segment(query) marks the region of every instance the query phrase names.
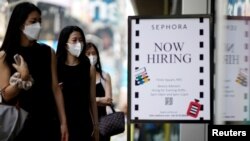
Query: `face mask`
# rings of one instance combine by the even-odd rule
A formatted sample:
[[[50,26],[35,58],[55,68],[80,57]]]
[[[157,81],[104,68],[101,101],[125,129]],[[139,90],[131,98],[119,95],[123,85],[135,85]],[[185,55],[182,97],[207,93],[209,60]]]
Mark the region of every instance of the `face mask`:
[[[67,49],[70,54],[76,57],[79,57],[82,51],[83,47],[81,43],[79,42],[78,42],[75,44],[67,43],[68,47]]]
[[[30,25],[26,25],[23,31],[23,32],[26,36],[28,39],[32,41],[33,40],[37,40],[39,36],[41,28],[41,26],[39,22],[37,22],[35,23]]]
[[[93,65],[95,65],[97,62],[97,56],[95,55],[92,55],[88,56],[88,57],[90,61],[90,64]]]

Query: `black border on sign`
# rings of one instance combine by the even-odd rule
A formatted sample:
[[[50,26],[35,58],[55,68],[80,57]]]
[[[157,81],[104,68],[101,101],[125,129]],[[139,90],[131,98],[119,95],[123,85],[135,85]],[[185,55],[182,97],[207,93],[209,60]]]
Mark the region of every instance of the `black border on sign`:
[[[152,123],[150,122],[159,123],[207,123],[212,124],[213,122],[213,117],[214,109],[213,111],[214,90],[213,86],[214,78],[214,29],[213,25],[212,16],[210,15],[204,14],[206,15],[184,15],[156,16],[128,16],[128,85],[127,89],[128,95],[128,124],[133,123]],[[131,32],[132,27],[131,22],[132,20],[147,19],[153,19],[151,20],[160,19],[187,19],[189,18],[197,18],[195,19],[204,18],[208,18],[209,20],[209,40],[210,44],[209,48],[210,64],[209,62],[210,74],[210,113],[210,120],[199,120],[201,119],[187,120],[149,120],[131,119],[131,106],[132,108],[131,101],[131,84],[133,84],[133,82],[131,82],[131,59],[132,61],[131,54],[132,50],[131,39]]]

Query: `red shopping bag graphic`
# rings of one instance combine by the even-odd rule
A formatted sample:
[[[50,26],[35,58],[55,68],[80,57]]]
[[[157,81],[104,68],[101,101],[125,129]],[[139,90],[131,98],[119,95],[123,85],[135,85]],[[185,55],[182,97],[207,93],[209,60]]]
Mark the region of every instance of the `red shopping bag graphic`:
[[[200,105],[199,100],[195,99],[195,101],[191,101],[188,108],[187,113],[187,115],[195,118],[197,117],[201,108],[201,103]]]

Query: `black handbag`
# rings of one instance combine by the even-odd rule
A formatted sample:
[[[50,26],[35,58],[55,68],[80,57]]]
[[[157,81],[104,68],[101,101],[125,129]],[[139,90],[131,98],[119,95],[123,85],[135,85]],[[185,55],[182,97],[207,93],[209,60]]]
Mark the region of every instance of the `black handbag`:
[[[125,116],[124,112],[117,112],[114,110],[114,106],[112,105],[110,105],[111,109],[112,109],[113,113],[111,113],[100,118],[99,123],[99,130],[101,135],[104,136],[111,136],[119,134],[124,132],[125,128]]]

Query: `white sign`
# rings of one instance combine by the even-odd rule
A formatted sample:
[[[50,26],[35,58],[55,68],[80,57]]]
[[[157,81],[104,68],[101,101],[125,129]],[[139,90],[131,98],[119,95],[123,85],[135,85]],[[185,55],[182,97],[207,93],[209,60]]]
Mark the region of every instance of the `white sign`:
[[[250,20],[236,18],[232,19],[228,19],[226,23],[227,39],[225,46],[225,64],[226,68],[225,85],[225,110],[224,121],[244,121],[250,119],[249,110],[249,60],[250,36],[250,30],[249,28],[250,24]]]
[[[211,69],[211,62],[213,62],[211,57],[210,36],[210,18],[205,16],[195,16],[150,18],[131,16],[129,18],[129,92],[130,121],[146,120],[148,121],[153,120],[188,122],[210,122],[212,118],[211,115],[211,91],[212,87],[211,84],[212,80]]]

